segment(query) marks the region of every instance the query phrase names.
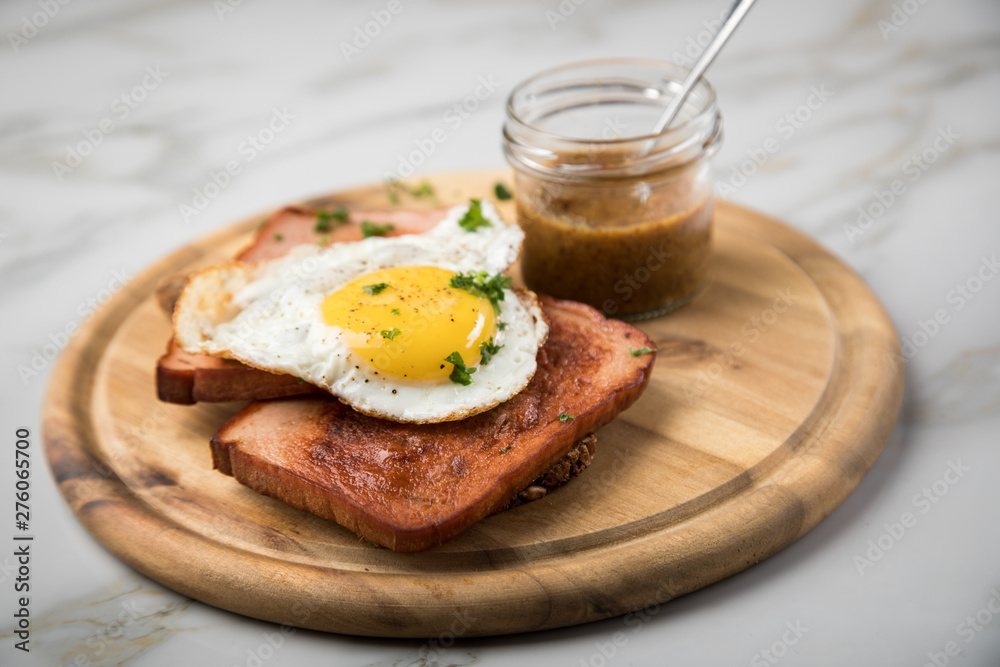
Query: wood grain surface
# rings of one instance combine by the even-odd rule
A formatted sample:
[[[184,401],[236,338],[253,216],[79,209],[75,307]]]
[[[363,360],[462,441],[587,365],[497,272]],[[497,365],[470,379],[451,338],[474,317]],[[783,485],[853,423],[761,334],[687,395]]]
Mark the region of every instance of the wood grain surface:
[[[160,279],[230,258],[247,240],[266,215],[222,230],[167,257],[136,278],[85,325],[64,352],[53,373],[44,407],[43,430],[49,462],[63,495],[83,525],[114,555],[163,585],[208,604],[253,617],[315,629],[375,636],[420,637],[495,635],[572,625],[630,612],[698,589],[760,562],[807,532],[847,497],[874,463],[896,420],[903,391],[898,339],[879,301],[860,278],[812,240],[771,218],[719,201],[711,284],[695,302],[672,314],[638,324],[661,346],[649,388],[635,406],[598,432],[597,457],[581,478],[539,500],[488,518],[449,543],[419,554],[399,554],[367,544],[336,524],[302,513],[254,492],[212,469],[208,439],[242,404],[170,405],[155,399],[154,366],[170,334],[170,323],[156,302],[155,289]],[[437,201],[402,194],[400,206],[427,207],[491,195],[496,180],[511,181],[505,171],[442,174],[431,178]],[[339,193],[317,201],[371,209],[391,207],[382,185]],[[500,211],[513,217],[512,203],[503,202]]]

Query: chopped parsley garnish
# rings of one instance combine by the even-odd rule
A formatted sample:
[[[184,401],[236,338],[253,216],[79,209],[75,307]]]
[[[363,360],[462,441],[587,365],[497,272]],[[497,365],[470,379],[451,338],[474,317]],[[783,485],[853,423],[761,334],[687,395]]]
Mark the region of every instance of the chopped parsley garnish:
[[[324,247],[329,245],[331,238],[329,234],[325,234],[319,238],[316,242],[317,246]]]
[[[393,308],[390,312],[392,315],[399,316],[400,314],[400,310],[397,308]]]
[[[505,330],[507,325],[506,322],[501,321],[497,321],[497,326],[498,330],[502,331]]]
[[[499,450],[501,454],[505,453],[513,448],[513,445],[508,445]]]
[[[497,314],[501,312],[499,302],[504,300],[504,289],[509,288],[511,284],[511,278],[498,273],[491,277],[486,271],[460,273],[452,277],[449,283],[451,287],[463,289],[476,296],[490,300]]]
[[[367,294],[372,295],[376,295],[380,293],[391,286],[384,282],[380,283],[363,286],[362,290]]]
[[[646,354],[652,353],[654,351],[650,348],[645,346],[637,349],[629,348],[629,351],[632,356],[640,356]]]
[[[391,223],[380,224],[365,220],[361,222],[361,231],[364,239],[374,236],[384,236],[395,229],[395,226]]]
[[[279,242],[284,240],[284,236],[280,233],[276,233],[273,237],[275,241],[279,241]]]
[[[318,233],[323,233],[331,231],[334,222],[345,223],[349,221],[349,214],[346,208],[342,206],[334,211],[316,211],[316,223],[313,230]]]
[[[565,423],[575,418],[576,417],[565,412],[562,412],[558,417],[561,422]]]
[[[503,183],[499,182],[495,184],[494,191],[495,195],[498,200],[505,201],[511,199],[513,196]]]
[[[305,383],[305,380],[301,377],[296,377],[297,382],[300,383]]]
[[[468,232],[473,232],[478,228],[484,226],[492,226],[492,223],[483,216],[481,208],[481,199],[470,199],[469,209],[459,221],[458,225]]]
[[[386,180],[385,185],[386,193],[388,198],[392,204],[396,204],[400,203],[399,194],[401,191],[407,193],[414,198],[431,197],[435,197],[435,192],[433,187],[429,181],[424,180],[417,186],[413,187],[409,187],[401,183],[399,180],[390,178]]]
[[[467,368],[463,359],[457,350],[444,359],[444,360],[455,365],[449,377],[452,382],[466,386],[472,383],[471,373],[476,372],[477,368]]]
[[[423,196],[432,197],[435,193],[433,187],[428,180],[423,180],[418,187],[410,189],[410,194],[416,198],[425,197]]]
[[[394,328],[391,330],[381,330],[380,334],[383,338],[391,341],[397,336],[402,333],[399,328]]]
[[[488,341],[481,343],[480,347],[481,359],[480,363],[482,366],[486,366],[495,354],[496,355],[504,346],[502,345],[494,345],[492,336]]]

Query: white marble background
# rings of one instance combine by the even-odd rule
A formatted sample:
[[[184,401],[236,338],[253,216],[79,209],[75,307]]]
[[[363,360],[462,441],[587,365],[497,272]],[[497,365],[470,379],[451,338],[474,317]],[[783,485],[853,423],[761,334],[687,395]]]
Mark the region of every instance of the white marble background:
[[[315,194],[379,179],[485,77],[497,88],[422,165],[421,172],[502,166],[499,133],[505,96],[516,82],[544,67],[589,57],[636,56],[673,60],[724,8],[725,0],[484,2],[401,0],[402,12],[349,61],[340,46],[389,2],[153,0],[10,0],[0,5],[0,77],[0,297],[3,364],[0,370],[0,507],[12,515],[14,429],[32,429],[34,468],[31,654],[13,649],[14,558],[0,547],[0,663],[7,665],[513,665],[1000,665],[1000,612],[1000,557],[1000,279],[995,261],[1000,251],[1000,122],[1000,5],[994,0],[760,1],[710,72],[727,122],[727,136],[716,167],[730,199],[781,218],[813,236],[862,274],[884,301],[903,338],[917,345],[908,364],[904,413],[882,456],[856,492],[814,531],[772,558],[735,577],[669,604],[634,633],[620,618],[569,629],[506,638],[469,640],[429,657],[420,642],[352,638],[302,631],[283,637],[276,627],[194,603],[142,577],[104,551],[76,522],[41,464],[39,409],[50,368],[25,373],[34,355],[84,319],[98,301],[155,259],[233,220]],[[243,169],[202,211],[185,221],[179,210],[230,159]],[[919,519],[878,561],[860,571],[857,561],[907,511]],[[269,123],[275,110],[293,116],[251,162],[239,145]],[[914,499],[959,461],[967,469],[927,510]],[[62,174],[53,169],[86,135],[102,139],[78,166]],[[780,146],[744,184],[733,175],[770,138]],[[942,311],[946,321],[929,337],[920,328]],[[880,211],[878,202],[898,179],[899,193]],[[799,112],[797,128],[781,121]],[[858,207],[873,214],[859,225]]]

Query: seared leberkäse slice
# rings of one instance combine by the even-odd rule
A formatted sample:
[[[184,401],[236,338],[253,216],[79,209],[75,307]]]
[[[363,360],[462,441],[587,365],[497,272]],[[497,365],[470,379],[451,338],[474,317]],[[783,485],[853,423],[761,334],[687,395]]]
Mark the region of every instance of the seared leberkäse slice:
[[[158,361],[156,371],[156,383],[158,398],[163,401],[178,404],[189,405],[201,402],[220,402],[260,400],[305,394],[327,393],[322,389],[288,374],[276,374],[247,366],[238,361],[206,355],[197,355],[184,352],[170,339],[167,351]]]
[[[327,211],[309,210],[296,207],[286,207],[275,214],[261,226],[251,244],[237,255],[236,259],[249,262],[271,259],[284,255],[295,245],[314,243],[329,244],[358,241],[364,238],[363,223],[367,221],[379,225],[380,236],[396,236],[422,233],[434,227],[447,213],[447,208],[424,210],[362,211],[332,210]]]
[[[211,440],[214,466],[250,488],[297,508],[337,522],[373,542],[400,552],[415,552],[446,542],[501,507],[564,456],[577,442],[611,420],[640,396],[649,379],[655,353],[633,355],[630,349],[655,348],[653,341],[632,325],[604,318],[597,310],[583,304],[540,297],[550,328],[549,338],[538,354],[538,370],[529,385],[512,399],[484,413],[460,421],[429,424],[404,424],[363,416],[331,397],[297,397],[252,403],[223,426]]]

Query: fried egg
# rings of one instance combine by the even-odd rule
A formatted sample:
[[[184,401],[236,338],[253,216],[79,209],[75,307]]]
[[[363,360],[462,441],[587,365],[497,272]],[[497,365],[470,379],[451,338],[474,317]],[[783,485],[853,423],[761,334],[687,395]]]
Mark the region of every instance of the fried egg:
[[[516,225],[506,225],[488,202],[453,207],[439,224],[424,234],[374,238],[322,248],[313,244],[298,246],[281,258],[259,263],[234,262],[202,270],[189,277],[174,311],[174,337],[186,352],[227,357],[270,372],[290,374],[323,388],[362,413],[394,421],[424,423],[457,420],[482,412],[516,395],[535,375],[537,352],[549,332],[533,292],[511,288],[501,275],[516,259],[524,235]],[[480,207],[479,226],[467,224],[470,207]]]

